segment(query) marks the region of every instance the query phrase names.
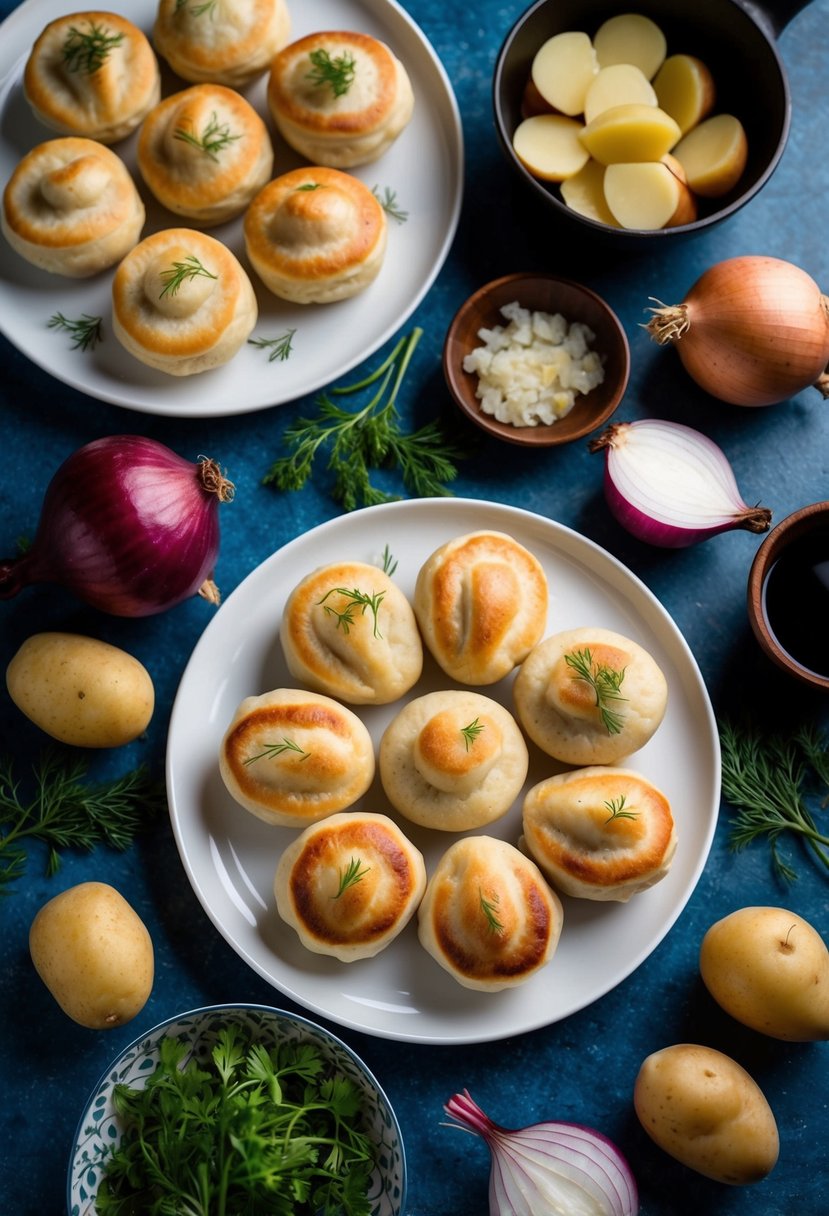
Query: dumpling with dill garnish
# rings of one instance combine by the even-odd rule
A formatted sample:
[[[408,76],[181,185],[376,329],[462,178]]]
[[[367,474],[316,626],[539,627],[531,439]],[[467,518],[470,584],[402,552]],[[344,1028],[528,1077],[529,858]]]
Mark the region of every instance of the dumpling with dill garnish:
[[[287,41],[290,34],[291,18],[286,0],[159,0],[152,35],[155,48],[179,77],[188,82],[211,82],[241,88],[263,74],[277,52]]]
[[[575,897],[601,901],[625,901],[655,884],[667,875],[677,848],[677,836],[670,804],[665,794],[640,774],[628,769],[605,766],[590,766],[551,777],[533,787],[526,795],[523,810],[523,835],[519,845],[533,858],[550,882],[562,893]]]
[[[142,124],[137,146],[137,163],[142,178],[156,199],[171,211],[209,227],[240,215],[269,178],[273,167],[273,149],[266,125],[243,95],[221,84],[198,84],[167,97],[151,111]]]
[[[279,689],[246,698],[238,707],[222,741],[219,756],[220,774],[230,794],[243,808],[270,824],[300,828],[352,806],[368,789],[374,777],[375,761],[372,739],[363,722],[350,709],[323,695],[295,689]]]
[[[351,704],[386,704],[401,698],[418,680],[422,670],[423,652],[414,612],[406,596],[388,573],[380,567],[357,561],[343,561],[322,566],[309,574],[290,592],[283,611],[280,634],[287,665],[293,677],[310,688]]]
[[[426,870],[422,854],[391,819],[383,814],[348,812],[330,817],[308,828],[283,851],[275,873],[274,890],[279,916],[296,931],[303,945],[315,953],[332,956],[344,962],[373,957],[398,937],[416,912],[426,887]]]
[[[525,732],[544,752],[562,762],[575,765],[614,764],[644,746],[661,724],[667,705],[667,680],[655,660],[640,644],[616,632],[601,628],[584,627],[548,636],[532,650],[520,668],[513,687],[516,715]]]

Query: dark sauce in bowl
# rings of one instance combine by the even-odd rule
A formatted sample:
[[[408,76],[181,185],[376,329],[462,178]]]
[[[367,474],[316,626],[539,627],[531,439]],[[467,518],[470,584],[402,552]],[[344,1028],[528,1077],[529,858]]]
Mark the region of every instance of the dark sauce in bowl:
[[[785,546],[766,574],[762,591],[762,609],[766,624],[782,649],[801,667],[829,680],[829,528],[822,527],[807,532]]]

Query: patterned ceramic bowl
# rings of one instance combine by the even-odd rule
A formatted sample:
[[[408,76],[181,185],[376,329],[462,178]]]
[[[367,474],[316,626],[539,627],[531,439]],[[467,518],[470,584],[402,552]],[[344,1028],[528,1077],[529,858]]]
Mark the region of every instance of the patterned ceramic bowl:
[[[402,1216],[406,1195],[406,1163],[399,1126],[392,1107],[373,1075],[350,1048],[326,1030],[302,1017],[263,1005],[213,1005],[181,1014],[156,1026],[131,1043],[109,1067],[91,1093],[79,1121],[70,1158],[67,1186],[67,1213],[71,1216],[95,1216],[95,1199],[106,1160],[121,1138],[122,1130],[113,1106],[113,1089],[119,1082],[139,1089],[158,1063],[160,1042],[167,1037],[179,1038],[199,1058],[207,1058],[221,1028],[235,1023],[252,1041],[270,1046],[277,1042],[313,1043],[336,1070],[356,1084],[362,1097],[365,1129],[377,1148],[377,1164],[372,1177],[369,1195],[371,1216]]]

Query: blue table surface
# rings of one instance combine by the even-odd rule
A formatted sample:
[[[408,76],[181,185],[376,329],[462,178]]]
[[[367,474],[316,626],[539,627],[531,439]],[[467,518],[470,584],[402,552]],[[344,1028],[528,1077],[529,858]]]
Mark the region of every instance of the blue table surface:
[[[779,1043],[736,1024],[716,1007],[697,976],[700,939],[712,921],[744,904],[778,904],[802,914],[829,939],[828,879],[797,845],[784,844],[800,875],[790,887],[775,879],[764,843],[736,854],[729,846],[729,808],[722,807],[708,864],[684,912],[656,950],[616,990],[562,1022],[499,1042],[447,1048],[377,1038],[330,1025],[374,1070],[400,1117],[409,1171],[407,1216],[480,1216],[487,1211],[488,1156],[484,1146],[441,1127],[443,1102],[464,1085],[496,1120],[513,1127],[552,1117],[597,1126],[619,1143],[634,1167],[646,1216],[693,1214],[811,1216],[829,1207],[827,1144],[828,1045]],[[439,368],[443,334],[457,307],[471,291],[497,274],[543,269],[579,279],[603,294],[621,318],[630,342],[633,374],[617,418],[663,417],[695,426],[715,439],[728,454],[744,496],[772,507],[775,521],[808,503],[829,497],[829,411],[813,389],[766,411],[723,406],[694,387],[673,355],[657,348],[640,328],[649,296],[677,300],[707,266],[734,254],[765,253],[798,263],[823,285],[829,284],[826,47],[829,0],[810,3],[779,35],[778,46],[790,79],[793,107],[790,138],[780,166],[759,196],[727,222],[696,239],[629,258],[557,233],[504,164],[493,127],[489,84],[498,47],[522,8],[521,0],[407,0],[405,6],[441,56],[458,98],[467,150],[463,215],[448,261],[411,321],[425,329],[400,404],[405,423],[453,411]],[[43,854],[33,845],[25,875],[0,905],[0,1213],[37,1216],[64,1212],[67,1153],[86,1094],[113,1057],[139,1033],[173,1014],[204,1004],[239,1000],[293,1006],[247,966],[209,922],[187,880],[166,819],[125,852],[68,853],[57,876],[45,877]],[[611,552],[646,582],[676,620],[697,659],[718,716],[750,705],[770,728],[827,720],[827,698],[796,685],[764,659],[751,634],[745,611],[746,579],[760,538],[736,531],[686,550],[664,551],[636,542],[612,521],[601,493],[601,464],[582,444],[528,452],[482,440],[461,464],[455,494],[521,506],[570,526]],[[165,419],[119,408],[60,385],[0,338],[2,449],[0,544],[7,552],[35,527],[43,492],[55,467],[76,448],[98,436],[138,431],[192,458],[203,451],[218,457],[237,483],[236,501],[222,512],[222,545],[217,576],[225,596],[276,548],[339,513],[321,475],[299,493],[280,495],[260,483],[285,427],[311,400],[233,418]],[[632,1109],[632,1088],[640,1063],[651,1051],[680,1040],[708,1044],[732,1055],[756,1077],[776,1114],[782,1143],[779,1162],[769,1178],[751,1188],[730,1188],[708,1181],[665,1156],[645,1137]],[[35,974],[28,952],[28,928],[37,909],[57,891],[89,878],[109,882],[123,893],[149,927],[156,952],[156,979],[149,1001],[133,1023],[107,1033],[83,1029],[65,1017]],[[0,658],[3,669],[25,637],[44,628],[87,632],[119,644],[145,662],[154,679],[158,706],[147,735],[116,754],[93,756],[90,773],[119,771],[142,761],[162,773],[169,712],[181,673],[213,610],[200,599],[142,621],[115,619],[85,608],[59,589],[38,588],[0,606]],[[37,757],[44,739],[2,692],[0,739],[23,767]],[[16,6],[2,0],[0,16]]]

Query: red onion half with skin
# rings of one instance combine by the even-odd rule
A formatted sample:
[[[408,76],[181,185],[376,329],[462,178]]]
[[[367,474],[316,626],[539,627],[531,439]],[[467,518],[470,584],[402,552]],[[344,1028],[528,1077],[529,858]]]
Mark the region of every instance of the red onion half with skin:
[[[46,490],[35,538],[30,548],[19,557],[0,560],[0,598],[10,599],[31,583],[59,583],[89,605],[116,616],[137,617],[160,613],[196,594],[218,604],[219,594],[212,577],[219,549],[218,506],[233,497],[234,488],[213,460],[202,458],[192,464],[153,439],[123,434],[99,439],[79,448],[58,468]]]
[[[772,514],[767,507],[747,505],[741,497],[731,465],[722,450],[712,440],[695,429],[668,421],[647,419],[628,423],[614,423],[588,445],[590,452],[605,452],[604,494],[612,514],[627,531],[646,543],[672,549],[689,546],[724,532],[739,528],[760,534],[769,530]]]
[[[638,1189],[628,1162],[614,1143],[601,1133],[581,1125],[563,1122],[542,1122],[517,1130],[508,1130],[494,1123],[472,1099],[468,1091],[464,1090],[445,1103],[444,1110],[456,1122],[452,1125],[483,1137],[491,1152],[489,1199],[489,1216],[539,1216],[543,1213],[579,1212],[579,1216],[636,1216],[639,1210]]]

